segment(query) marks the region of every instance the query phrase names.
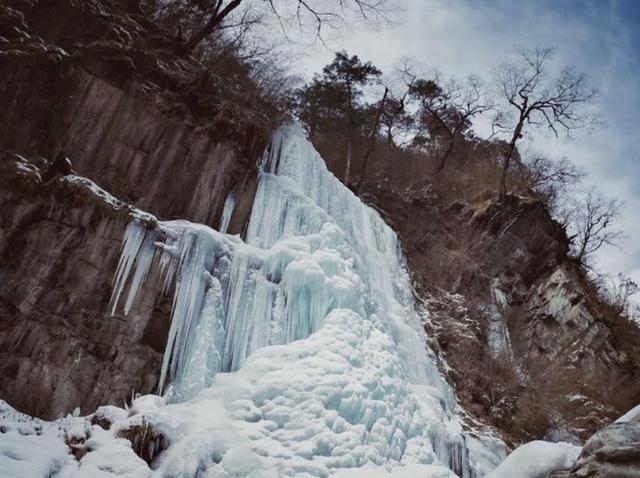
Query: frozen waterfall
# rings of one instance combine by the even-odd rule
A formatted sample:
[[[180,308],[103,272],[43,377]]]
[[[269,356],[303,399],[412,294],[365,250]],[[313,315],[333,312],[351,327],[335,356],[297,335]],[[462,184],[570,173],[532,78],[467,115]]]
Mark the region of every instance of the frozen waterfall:
[[[213,476],[327,476],[357,467],[371,467],[369,472],[415,467],[430,476],[451,476],[448,467],[462,477],[481,476],[499,461],[488,441],[464,433],[457,413],[455,396],[437,369],[435,357],[428,347],[397,237],[376,212],[365,205],[331,174],[298,125],[279,128],[260,163],[260,177],[245,240],[185,221],[165,221],[153,230],[134,220],[127,229],[114,283],[111,310],[129,312],[145,280],[160,280],[164,293],[173,293],[172,319],[159,384],[171,403],[159,410],[155,422],[171,438],[171,444],[158,468],[170,476],[198,477],[199,470],[210,470]],[[225,208],[221,228],[226,231],[234,199]]]

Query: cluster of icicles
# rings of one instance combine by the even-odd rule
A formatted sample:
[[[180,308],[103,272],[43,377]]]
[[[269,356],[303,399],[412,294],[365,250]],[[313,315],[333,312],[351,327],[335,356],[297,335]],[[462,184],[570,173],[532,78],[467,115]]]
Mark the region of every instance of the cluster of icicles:
[[[160,392],[168,393],[172,402],[186,402],[213,383],[217,374],[239,370],[255,350],[305,340],[320,329],[327,317],[360,318],[393,342],[393,349],[381,352],[397,354],[397,369],[387,371],[408,385],[405,391],[378,389],[368,392],[372,403],[395,400],[375,413],[344,406],[347,401],[335,406],[349,424],[363,423],[365,442],[368,429],[376,429],[375,422],[395,423],[388,414],[411,394],[413,401],[427,403],[431,424],[425,427],[412,421],[421,419],[418,411],[411,412],[392,432],[400,444],[381,461],[407,462],[411,440],[428,440],[437,460],[465,478],[474,476],[452,392],[437,370],[434,356],[426,346],[423,328],[415,306],[413,292],[396,236],[376,212],[362,203],[350,190],[342,185],[329,171],[300,128],[296,125],[279,128],[259,165],[260,176],[245,239],[185,221],[166,221],[151,229],[136,221],[129,225],[115,279],[111,310],[129,313],[143,284],[152,276],[163,284],[153,286],[174,297],[171,322],[161,373]],[[226,231],[233,211],[234,197],[226,201],[220,229]]]

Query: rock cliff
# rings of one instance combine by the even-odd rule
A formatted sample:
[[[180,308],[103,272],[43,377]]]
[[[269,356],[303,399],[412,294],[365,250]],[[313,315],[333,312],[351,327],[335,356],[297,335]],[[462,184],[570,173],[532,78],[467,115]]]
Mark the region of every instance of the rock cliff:
[[[264,112],[249,94],[224,87],[206,69],[192,60],[179,59],[171,50],[172,37],[114,1],[9,1],[0,6],[0,139],[1,164],[0,187],[0,358],[4,380],[0,380],[0,395],[24,412],[51,419],[78,406],[87,411],[107,402],[121,404],[135,392],[148,393],[156,388],[171,308],[162,300],[144,300],[127,318],[108,314],[109,296],[126,225],[137,206],[164,219],[185,218],[218,227],[226,198],[233,192],[236,201],[228,231],[241,232],[248,216],[256,183],[255,163],[265,145],[270,131]],[[55,177],[47,182],[45,172],[55,157],[69,157],[76,173],[97,183],[75,176]],[[112,192],[117,200],[99,188]]]
[[[632,478],[640,475],[640,418],[639,411],[637,408],[628,413],[636,414],[628,419],[624,417],[594,434],[585,444],[581,453],[571,470],[558,471],[550,474],[548,478]]]
[[[428,184],[418,189],[383,181],[370,184],[366,197],[379,208],[401,237],[418,289],[431,313],[431,318],[426,325],[434,334],[450,368],[449,375],[465,407],[480,418],[497,426],[508,441],[516,442],[538,438],[561,439],[579,443],[640,401],[638,352],[640,348],[640,334],[637,326],[613,315],[582,269],[568,257],[569,240],[563,228],[552,219],[544,204],[536,199],[514,196],[501,205],[489,194],[458,202],[442,201]]]

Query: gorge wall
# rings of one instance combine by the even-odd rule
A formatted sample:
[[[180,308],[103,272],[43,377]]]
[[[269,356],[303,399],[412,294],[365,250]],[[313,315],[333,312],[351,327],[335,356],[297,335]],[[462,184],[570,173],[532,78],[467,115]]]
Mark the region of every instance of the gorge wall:
[[[141,49],[140,44],[169,42],[158,30],[111,2],[11,2],[0,7],[3,18],[1,35],[5,40],[0,51],[0,169],[0,283],[0,359],[2,363],[0,395],[22,411],[50,419],[80,406],[84,411],[105,403],[123,403],[134,392],[148,393],[156,388],[171,308],[150,291],[149,300],[141,300],[128,317],[108,315],[108,304],[124,231],[137,206],[165,219],[180,217],[218,227],[226,198],[233,192],[236,202],[227,231],[241,232],[248,217],[256,184],[255,162],[266,145],[269,129],[249,107],[234,116],[211,91],[232,100],[237,93],[210,89],[215,79],[203,73],[202,67],[176,57],[165,49]],[[92,182],[56,177],[49,179],[48,162],[61,155],[70,158],[75,172],[118,196],[106,198]],[[208,101],[214,104],[219,116],[205,116]],[[173,71],[161,70],[171,59]],[[200,95],[196,103],[188,95]]]
[[[639,374],[640,333],[637,326],[624,319],[616,318],[583,271],[568,255],[569,243],[566,233],[551,217],[543,202],[532,198],[513,196],[505,204],[498,204],[491,192],[465,201],[443,201],[429,185],[435,178],[425,178],[420,188],[382,181],[371,183],[365,197],[380,210],[400,236],[417,286],[431,314],[431,319],[427,326],[437,338],[437,342],[451,369],[449,375],[464,406],[481,419],[498,427],[508,440],[521,441],[534,438],[561,439],[578,443],[612,421],[640,401]]]
[[[109,315],[108,305],[125,227],[140,208],[164,220],[181,218],[218,228],[227,197],[233,192],[236,202],[227,232],[243,233],[256,189],[256,163],[277,120],[254,95],[224,83],[194,61],[174,55],[175,39],[139,14],[109,0],[13,1],[0,5],[0,169],[0,375],[0,396],[22,411],[50,419],[80,406],[85,412],[105,403],[121,404],[135,392],[146,393],[156,389],[169,322],[170,304],[158,292],[158,280],[148,278],[130,315]],[[508,204],[498,205],[490,195],[446,202],[430,191],[427,179],[421,189],[387,181],[365,183],[363,198],[376,207],[401,238],[418,290],[430,313],[431,344],[450,364],[449,377],[464,407],[476,417],[495,425],[512,441],[549,436],[581,440],[640,400],[637,328],[614,322],[579,268],[567,257],[568,238],[540,201],[514,196]],[[61,155],[70,158],[75,171],[116,196],[108,197],[89,181],[58,176],[46,182],[48,162]]]

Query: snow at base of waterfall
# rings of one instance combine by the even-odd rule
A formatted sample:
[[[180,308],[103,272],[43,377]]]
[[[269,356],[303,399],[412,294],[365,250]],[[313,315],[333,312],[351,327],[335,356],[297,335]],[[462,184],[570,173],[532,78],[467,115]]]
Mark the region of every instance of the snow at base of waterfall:
[[[89,478],[147,478],[151,475],[147,464],[134,453],[128,440],[116,437],[117,427],[107,431],[96,425],[91,425],[89,417],[76,417],[68,416],[52,422],[41,420],[19,413],[5,402],[0,400],[0,478]],[[125,424],[127,415],[126,411],[113,407],[100,407],[110,411],[114,422]],[[87,453],[79,462],[72,454],[69,444],[75,441],[81,442]]]
[[[494,470],[485,477],[488,478],[542,478],[554,471],[569,469],[577,459],[581,451],[581,447],[565,442],[559,442],[555,443],[537,440],[525,444],[517,448]]]
[[[49,473],[59,478],[102,477],[209,477],[340,476],[397,477],[414,476],[455,477],[448,467],[454,465],[464,469],[462,463],[441,463],[434,445],[455,449],[456,444],[447,442],[449,431],[442,428],[443,398],[433,388],[409,385],[404,377],[391,338],[351,311],[342,309],[329,314],[322,327],[308,338],[287,345],[266,347],[256,351],[237,372],[217,374],[212,385],[187,402],[170,404],[160,397],[149,395],[136,399],[127,411],[113,407],[103,407],[97,412],[114,422],[108,431],[90,423],[90,418],[71,417],[52,423],[31,420],[12,411],[6,405],[0,419],[3,431],[26,419],[35,425],[0,435],[0,470],[23,470],[22,476],[45,476]],[[150,470],[133,452],[128,441],[117,437],[118,432],[142,421],[152,424],[157,433],[163,434],[171,444]],[[63,441],[69,435],[85,445],[88,452],[76,463]],[[495,466],[495,459],[476,464],[480,477]],[[459,436],[460,430],[451,430],[451,436]],[[32,450],[21,454],[15,450]]]
[[[202,395],[191,404],[167,405],[161,397],[149,395],[137,398],[128,410],[110,406],[99,408],[96,414],[112,422],[109,431],[91,423],[91,417],[68,417],[52,422],[38,420],[17,412],[0,400],[0,478],[39,478],[45,476],[53,478],[92,478],[215,477],[224,478],[239,477],[256,478],[293,475],[298,476],[329,476],[340,478],[414,478],[418,476],[433,478],[457,478],[449,468],[435,464],[404,463],[393,466],[368,463],[360,467],[336,468],[324,473],[322,462],[314,466],[303,458],[310,446],[325,446],[328,452],[336,435],[329,427],[324,428],[323,440],[305,440],[305,431],[318,425],[317,419],[298,430],[279,428],[280,439],[275,443],[259,432],[261,420],[255,421],[262,411],[237,401],[230,410],[225,403],[234,403],[231,397]],[[498,467],[488,462],[480,477],[493,478],[539,478],[553,471],[571,468],[582,449],[572,444],[535,441],[518,447]],[[150,420],[172,440],[178,440],[182,445],[165,456],[151,469],[134,453],[128,440],[117,437],[118,432],[142,421]],[[234,377],[235,373],[228,378],[234,383],[231,392],[242,395],[260,383],[244,377]],[[66,443],[71,438],[83,445],[88,452],[77,462]],[[209,454],[212,466],[203,468],[198,456],[204,449]],[[283,454],[291,458],[297,453],[297,460],[288,460],[288,467],[278,466],[276,457]],[[311,404],[289,412],[301,416],[314,411]],[[343,463],[356,456],[344,447]],[[354,436],[353,429],[344,438],[346,444]],[[276,416],[278,407],[274,405],[267,411]],[[270,427],[275,427],[277,422],[271,421]]]

